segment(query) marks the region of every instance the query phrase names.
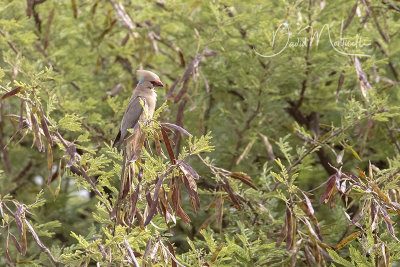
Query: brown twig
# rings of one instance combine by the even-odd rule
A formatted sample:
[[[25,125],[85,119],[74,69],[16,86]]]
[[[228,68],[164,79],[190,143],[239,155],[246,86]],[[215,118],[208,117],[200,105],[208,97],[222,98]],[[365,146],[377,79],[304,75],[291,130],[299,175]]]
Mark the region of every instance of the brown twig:
[[[5,167],[6,174],[11,172],[11,166],[8,157],[8,153],[4,146],[3,140],[2,136],[3,137],[2,133],[0,133],[0,149],[3,155],[3,159]],[[2,127],[0,127],[0,131],[2,131]]]
[[[207,133],[208,131],[208,124],[207,122],[210,118],[211,111],[213,108],[215,100],[212,93],[212,86],[210,86],[208,97],[209,97],[207,110],[206,111],[204,117],[205,127],[204,125],[204,130],[203,134]]]
[[[317,145],[313,145],[310,149],[296,160],[293,164],[288,167],[287,171],[288,173],[296,166],[301,163],[303,159],[315,151],[319,146]]]
[[[381,44],[377,41],[375,41],[375,44],[379,47],[382,52],[388,59],[388,63],[389,67],[391,70],[393,74],[395,79],[397,82],[400,81],[399,78],[399,74],[393,63],[389,58],[388,52],[387,52]]]
[[[186,105],[187,101],[185,98],[180,104],[178,108],[178,110],[176,120],[176,125],[183,127],[183,123],[184,109]],[[179,131],[175,129],[174,134],[174,140],[173,140],[175,144],[176,153],[177,155],[181,152],[180,151],[181,135]]]
[[[306,125],[308,129],[311,129],[313,125],[312,124],[311,116],[305,116],[296,108],[296,104],[292,102],[289,102],[290,107],[286,108],[286,111],[301,125]],[[335,171],[331,166],[331,162],[328,155],[327,155],[322,147],[318,150],[317,154],[319,158],[321,164],[327,172],[330,175],[336,172]],[[305,157],[301,157],[295,162],[296,164],[295,165],[290,167],[290,169],[301,162],[304,158]],[[308,151],[312,151],[310,153],[317,147],[315,146],[314,146]],[[319,128],[319,126],[314,126],[314,128]]]
[[[48,56],[45,51],[44,48],[42,48],[41,44],[37,43],[35,45],[37,50],[42,54],[45,59],[47,59],[47,64],[51,67],[52,67],[55,72],[60,73],[61,73],[61,71],[52,61],[48,59]],[[75,89],[79,91],[80,89],[80,87],[74,82],[70,82],[70,83]]]
[[[259,113],[261,106],[261,101],[262,87],[260,86],[258,90],[257,97],[257,105],[249,117],[246,121],[245,124],[241,130],[236,129],[236,133],[238,137],[235,148],[235,151],[231,160],[231,162],[227,170],[231,170],[235,164],[239,156],[239,150],[241,147],[243,142],[244,134],[246,131],[250,129],[251,122],[254,120]],[[264,80],[260,81],[263,82],[263,81]]]
[[[385,125],[388,131],[390,137],[392,141],[395,145],[399,153],[400,153],[400,147],[395,138],[393,134],[392,128],[391,130],[388,124],[389,123],[385,123]]]
[[[368,0],[364,0],[364,2],[367,8],[367,10],[372,16],[375,24],[380,35],[384,41],[388,44],[390,42],[389,38],[383,31],[379,23],[376,15],[374,10],[371,10],[370,4]]]
[[[308,37],[307,44],[305,59],[306,63],[305,73],[305,77],[302,83],[301,91],[300,93],[300,97],[297,103],[296,104],[295,108],[298,109],[300,108],[303,102],[306,89],[307,89],[307,84],[309,77],[310,73],[310,69],[311,63],[309,57],[310,59],[310,53],[311,41],[312,39]],[[308,11],[309,15],[308,16],[309,23],[307,29],[306,28],[307,33],[309,33],[311,28],[312,28],[312,24],[311,13],[312,15],[311,8],[311,0],[309,2]]]
[[[118,15],[122,20],[127,27],[132,31],[136,28],[129,15],[125,10],[125,9],[121,2],[119,5],[117,4],[112,0],[108,1],[112,4]]]
[[[4,39],[5,39],[7,43],[10,47],[15,53],[15,54],[19,55],[20,53],[20,52],[16,47],[11,41],[7,40],[6,35],[1,29],[0,31],[0,35],[2,35]]]

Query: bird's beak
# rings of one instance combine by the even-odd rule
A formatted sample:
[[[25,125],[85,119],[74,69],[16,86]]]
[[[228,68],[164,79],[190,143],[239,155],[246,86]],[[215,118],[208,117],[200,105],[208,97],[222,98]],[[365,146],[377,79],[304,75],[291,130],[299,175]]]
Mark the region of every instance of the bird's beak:
[[[157,84],[157,86],[163,87],[163,83],[160,81],[158,81]]]

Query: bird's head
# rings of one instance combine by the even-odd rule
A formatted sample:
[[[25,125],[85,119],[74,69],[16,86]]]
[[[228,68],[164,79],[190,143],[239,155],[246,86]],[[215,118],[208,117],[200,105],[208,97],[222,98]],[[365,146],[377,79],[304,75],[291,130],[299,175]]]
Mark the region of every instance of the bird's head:
[[[162,88],[163,84],[158,76],[154,73],[150,71],[144,70],[137,70],[137,75],[140,77],[139,84],[147,85],[152,88],[160,86],[161,86]]]

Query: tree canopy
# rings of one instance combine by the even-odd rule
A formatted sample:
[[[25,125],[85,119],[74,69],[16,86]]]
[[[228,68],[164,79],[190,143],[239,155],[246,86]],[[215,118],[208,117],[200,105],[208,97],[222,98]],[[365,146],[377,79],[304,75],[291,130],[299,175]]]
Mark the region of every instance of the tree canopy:
[[[316,266],[393,266],[400,261],[399,229],[400,197],[400,98],[400,40],[399,35],[400,1],[332,1],[320,0],[298,1],[182,1],[128,1],[124,0],[92,1],[0,0],[0,265],[57,266]],[[165,86],[157,90],[157,108],[152,120],[143,121],[132,133],[132,154],[125,163],[123,151],[112,146],[130,97],[140,78],[135,73],[141,68],[158,74]],[[129,166],[127,177],[123,166]]]

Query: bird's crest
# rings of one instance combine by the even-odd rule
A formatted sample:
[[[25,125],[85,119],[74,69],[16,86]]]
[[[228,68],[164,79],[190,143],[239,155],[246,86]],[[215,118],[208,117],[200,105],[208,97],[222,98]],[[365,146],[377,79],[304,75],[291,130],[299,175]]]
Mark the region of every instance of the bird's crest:
[[[154,73],[150,71],[144,70],[137,70],[137,75],[143,78],[141,80],[140,78],[139,84],[143,82],[144,81],[151,81],[160,82],[160,78]]]

